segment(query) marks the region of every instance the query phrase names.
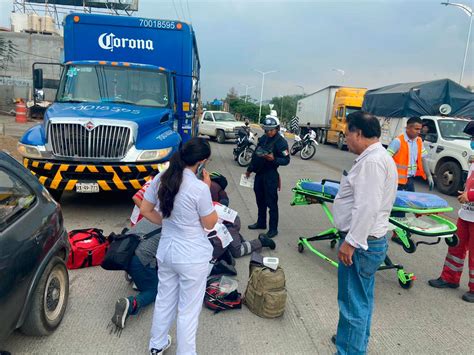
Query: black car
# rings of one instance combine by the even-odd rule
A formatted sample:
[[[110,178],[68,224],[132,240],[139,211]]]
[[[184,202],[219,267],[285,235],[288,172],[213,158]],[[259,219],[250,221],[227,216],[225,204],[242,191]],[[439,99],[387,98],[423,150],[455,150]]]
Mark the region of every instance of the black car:
[[[69,279],[66,263],[70,248],[60,207],[41,184],[28,170],[6,153],[0,151],[0,340],[18,328],[27,335],[48,335],[58,327],[65,313],[69,292]]]

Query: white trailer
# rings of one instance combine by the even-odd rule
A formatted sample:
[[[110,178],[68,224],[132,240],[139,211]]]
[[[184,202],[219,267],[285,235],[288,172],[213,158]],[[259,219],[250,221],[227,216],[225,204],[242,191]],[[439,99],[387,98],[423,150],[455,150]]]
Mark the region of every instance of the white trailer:
[[[296,116],[300,119],[298,123],[300,127],[306,127],[309,122],[312,129],[323,128],[329,128],[330,126],[331,117],[333,110],[333,105],[335,96],[340,86],[329,86],[305,97],[299,100],[297,104],[297,109]]]

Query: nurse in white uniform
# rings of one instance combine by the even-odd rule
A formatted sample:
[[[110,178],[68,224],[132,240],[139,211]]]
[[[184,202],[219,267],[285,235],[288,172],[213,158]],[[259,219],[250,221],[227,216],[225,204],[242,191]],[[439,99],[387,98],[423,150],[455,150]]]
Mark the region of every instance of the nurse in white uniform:
[[[208,141],[201,138],[193,138],[171,157],[169,169],[156,176],[145,193],[140,213],[153,223],[162,224],[162,235],[157,252],[159,285],[155,306],[149,347],[151,354],[161,354],[171,345],[171,337],[167,334],[177,314],[177,354],[196,354],[196,334],[206,286],[209,262],[212,257],[212,245],[208,240],[204,228],[212,230],[218,219],[211,200],[209,175],[203,167],[212,152]],[[197,177],[202,171],[202,181]]]

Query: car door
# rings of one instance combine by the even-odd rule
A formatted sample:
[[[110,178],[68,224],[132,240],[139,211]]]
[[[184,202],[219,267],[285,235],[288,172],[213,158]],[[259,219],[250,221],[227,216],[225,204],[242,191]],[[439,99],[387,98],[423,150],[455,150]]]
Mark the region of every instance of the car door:
[[[31,186],[29,179],[35,179],[31,176],[25,176],[25,172],[21,170],[22,166],[16,167],[6,160],[2,161],[4,157],[0,161],[0,312],[2,320],[0,324],[0,338],[4,337],[16,328],[18,318],[23,308],[29,287],[36,270],[42,259],[43,246],[46,240],[47,216],[50,211],[42,204],[37,187]]]
[[[214,121],[211,112],[205,112],[202,119],[200,129],[201,134],[208,135],[213,134],[214,130]]]
[[[429,167],[433,167],[434,162],[437,160],[437,156],[441,151],[438,143],[439,137],[438,130],[435,122],[431,119],[422,119],[422,125],[427,127],[428,131],[422,135],[424,146],[428,153],[427,158],[426,158],[429,163]]]

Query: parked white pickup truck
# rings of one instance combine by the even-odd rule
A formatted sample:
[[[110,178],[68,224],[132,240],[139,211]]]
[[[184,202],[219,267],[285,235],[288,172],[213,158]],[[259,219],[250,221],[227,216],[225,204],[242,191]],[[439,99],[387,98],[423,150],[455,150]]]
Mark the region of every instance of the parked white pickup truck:
[[[228,139],[236,139],[237,135],[237,132],[240,127],[244,126],[243,122],[238,122],[235,118],[231,113],[222,111],[205,111],[202,116],[199,125],[199,133],[202,135],[206,135],[213,139],[217,139],[218,143],[224,143]]]

